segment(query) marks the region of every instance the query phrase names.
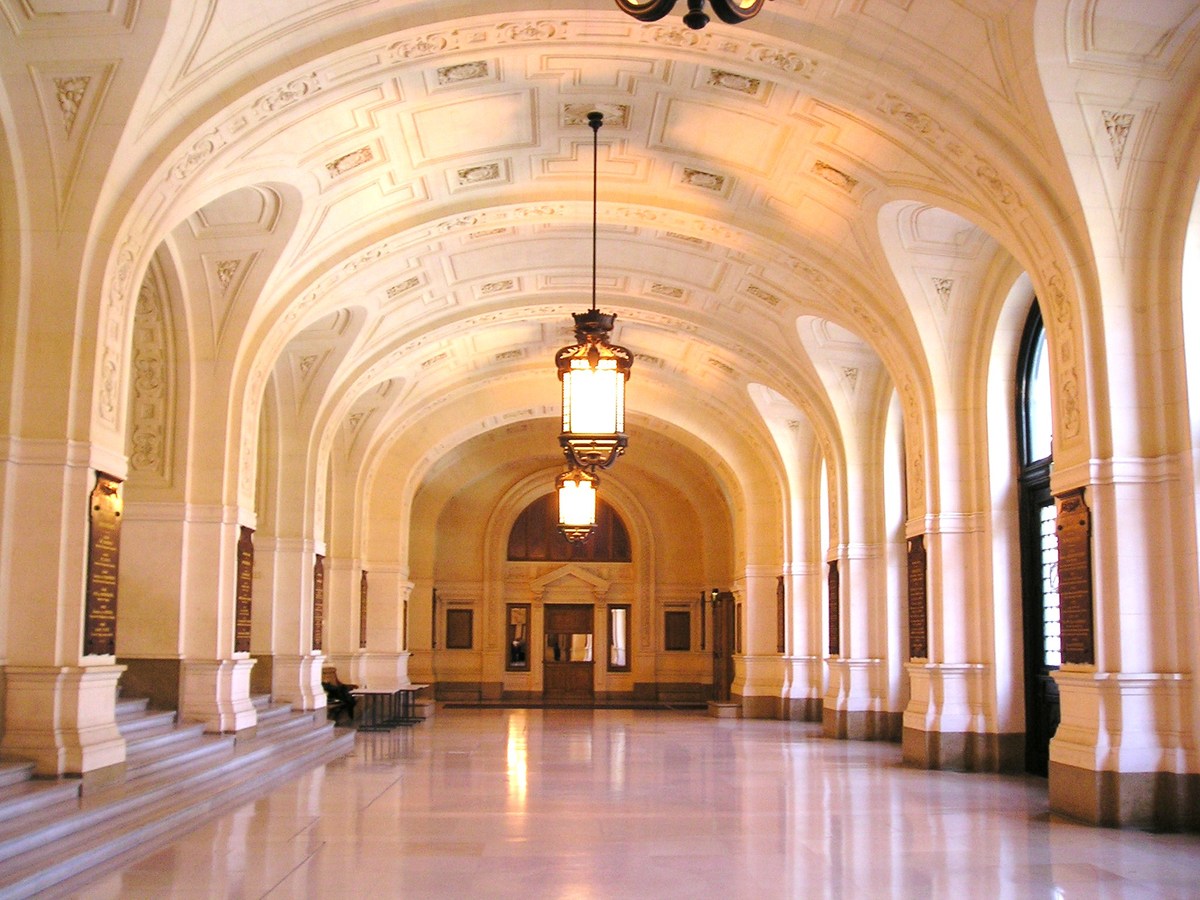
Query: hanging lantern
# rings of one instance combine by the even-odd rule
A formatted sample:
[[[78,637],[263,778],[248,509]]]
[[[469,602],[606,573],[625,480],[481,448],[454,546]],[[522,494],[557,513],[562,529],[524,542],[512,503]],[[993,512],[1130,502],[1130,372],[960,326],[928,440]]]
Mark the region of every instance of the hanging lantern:
[[[596,491],[599,481],[598,476],[579,468],[574,468],[559,475],[556,481],[559,503],[559,529],[566,539],[573,543],[582,542],[590,536],[596,525]]]
[[[593,196],[591,309],[574,315],[576,343],[558,350],[555,359],[559,378],[562,383],[562,428],[560,443],[570,467],[582,469],[608,468],[624,450],[628,442],[624,429],[625,383],[629,376],[633,358],[628,349],[607,342],[617,315],[598,311],[596,302],[597,180],[598,131],[603,122],[603,113],[593,111],[588,114],[589,127],[593,129]]]
[[[629,444],[624,429],[625,383],[631,373],[632,355],[626,348],[609,344],[607,338],[616,316],[592,310],[574,315],[577,343],[559,350],[555,357],[562,388],[562,429],[560,443],[570,466],[581,468],[608,468]]]

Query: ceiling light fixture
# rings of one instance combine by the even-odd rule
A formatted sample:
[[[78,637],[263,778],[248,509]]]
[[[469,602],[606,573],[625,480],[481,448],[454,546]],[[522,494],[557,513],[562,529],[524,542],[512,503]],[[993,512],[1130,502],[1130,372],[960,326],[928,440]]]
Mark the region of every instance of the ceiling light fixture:
[[[586,540],[594,530],[596,525],[596,489],[600,479],[593,473],[577,468],[559,475],[555,482],[559,500],[559,529],[569,542],[576,543]]]
[[[754,17],[761,9],[766,0],[710,0],[713,11],[720,20],[728,24],[738,24]],[[674,7],[676,0],[616,0],[617,6],[624,12],[643,22],[656,21],[666,16]],[[688,11],[683,17],[684,25],[693,30],[699,30],[705,27],[711,19],[704,11],[705,0],[688,0]]]
[[[587,312],[573,314],[577,343],[560,349],[555,358],[559,378],[562,383],[562,430],[559,441],[570,467],[591,470],[610,467],[626,448],[628,439],[624,432],[624,391],[633,361],[630,350],[609,343],[608,338],[616,318],[616,314],[604,313],[597,310],[597,201],[598,131],[602,124],[604,114],[592,111],[588,116],[589,125],[593,130],[593,202],[591,307]]]
[[[595,523],[595,470],[610,467],[625,450],[628,442],[624,429],[624,393],[633,360],[630,350],[607,342],[617,316],[597,310],[598,178],[598,132],[603,123],[603,114],[595,111],[588,113],[588,123],[593,131],[593,185],[591,307],[586,312],[573,314],[576,343],[560,349],[554,358],[562,386],[562,429],[559,440],[569,469],[558,480],[560,511],[559,527],[568,540],[581,541],[589,535]],[[567,520],[579,517],[570,506],[571,491],[585,493],[592,506],[587,525]]]

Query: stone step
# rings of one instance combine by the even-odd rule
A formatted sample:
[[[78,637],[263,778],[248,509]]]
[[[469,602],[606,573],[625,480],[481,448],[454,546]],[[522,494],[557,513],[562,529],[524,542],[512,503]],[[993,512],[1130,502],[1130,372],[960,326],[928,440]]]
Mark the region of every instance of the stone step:
[[[33,762],[24,760],[5,759],[0,761],[0,787],[21,783],[31,778],[35,767]]]
[[[127,755],[126,766],[127,778],[142,778],[152,773],[175,768],[198,761],[215,760],[228,756],[233,752],[235,741],[232,735],[204,734],[202,725],[198,725],[195,734],[190,727],[187,736],[178,740],[160,744],[144,750],[139,748],[135,753]]]
[[[313,730],[319,722],[324,722],[323,716],[319,721],[313,711],[296,713],[289,710],[288,715],[284,717],[276,717],[265,721],[260,718],[256,736],[260,738],[274,738],[289,734]]]
[[[174,711],[154,711],[117,718],[118,729],[127,742],[139,739],[148,735],[166,732],[174,729],[176,725],[177,715]]]
[[[167,773],[139,783],[139,787],[119,786],[98,791],[82,799],[77,812],[41,829],[33,829],[0,842],[0,897],[24,897],[55,885],[67,890],[65,879],[79,878],[79,887],[102,872],[148,853],[213,815],[250,801],[267,789],[353,750],[354,733],[336,732],[327,724],[285,740],[247,741],[240,751],[214,765],[185,774]]]
[[[149,699],[144,697],[142,698],[131,698],[121,697],[116,700],[115,709],[115,714],[118,721],[124,718],[138,715],[144,712],[148,709]]]
[[[81,782],[77,780],[37,779],[29,779],[21,783],[7,785],[0,789],[0,821],[9,821],[17,817],[28,816],[62,804],[77,801],[80,795]]]

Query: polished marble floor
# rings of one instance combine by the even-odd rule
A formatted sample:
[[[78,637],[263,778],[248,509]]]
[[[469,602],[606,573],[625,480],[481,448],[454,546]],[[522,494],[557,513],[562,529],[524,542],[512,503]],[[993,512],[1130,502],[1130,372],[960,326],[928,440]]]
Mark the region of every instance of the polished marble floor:
[[[917,771],[902,766],[896,745],[823,740],[813,724],[720,720],[692,712],[596,710],[441,710],[424,724],[385,733],[359,733],[355,752],[197,829],[145,858],[71,889],[65,896],[84,898],[198,897],[721,898],[1006,898],[1200,897],[1200,837],[1090,828],[1054,819],[1046,812],[1046,782],[1031,778]]]

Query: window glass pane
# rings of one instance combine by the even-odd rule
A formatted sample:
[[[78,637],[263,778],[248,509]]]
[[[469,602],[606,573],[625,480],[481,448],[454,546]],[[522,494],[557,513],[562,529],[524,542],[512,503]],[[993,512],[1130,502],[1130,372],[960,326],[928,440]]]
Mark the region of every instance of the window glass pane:
[[[609,652],[608,669],[625,669],[629,667],[628,643],[629,608],[624,606],[618,607],[609,607]]]
[[[1053,502],[1040,509],[1041,560],[1043,607],[1043,639],[1045,666],[1056,667],[1061,666],[1061,644],[1058,567],[1058,542],[1056,526],[1056,508]]]
[[[507,608],[507,669],[512,670],[529,670],[529,626],[530,606],[526,604],[521,605],[511,604]]]
[[[1052,443],[1051,383],[1050,379],[1049,358],[1046,338],[1044,330],[1039,334],[1030,365],[1027,388],[1027,415],[1029,444],[1027,462],[1045,459],[1051,455]]]

